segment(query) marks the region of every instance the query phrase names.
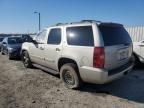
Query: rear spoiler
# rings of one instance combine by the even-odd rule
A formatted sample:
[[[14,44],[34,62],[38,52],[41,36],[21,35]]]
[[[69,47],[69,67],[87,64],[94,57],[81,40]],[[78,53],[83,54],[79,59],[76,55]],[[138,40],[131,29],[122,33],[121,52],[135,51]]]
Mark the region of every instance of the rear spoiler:
[[[114,27],[123,27],[123,25],[118,23],[113,23],[109,22],[111,23],[100,23],[99,26],[103,26]]]

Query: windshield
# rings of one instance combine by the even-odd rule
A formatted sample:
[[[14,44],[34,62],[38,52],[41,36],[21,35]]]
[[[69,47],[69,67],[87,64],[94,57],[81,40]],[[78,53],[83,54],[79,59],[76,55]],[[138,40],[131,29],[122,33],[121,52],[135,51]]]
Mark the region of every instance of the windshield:
[[[18,37],[11,37],[9,38],[8,39],[8,44],[14,44],[23,43],[22,38]]]
[[[99,27],[101,34],[102,34],[105,46],[109,46],[121,44],[128,44],[132,43],[131,39],[128,33],[124,28],[123,26],[112,26],[108,25],[110,26],[104,25],[100,25]]]

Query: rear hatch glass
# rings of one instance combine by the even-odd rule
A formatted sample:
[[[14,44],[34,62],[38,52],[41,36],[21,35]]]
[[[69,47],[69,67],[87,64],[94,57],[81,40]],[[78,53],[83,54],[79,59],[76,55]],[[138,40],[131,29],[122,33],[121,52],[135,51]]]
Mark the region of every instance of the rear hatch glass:
[[[123,26],[117,25],[111,25],[106,24],[104,25],[99,25],[99,28],[102,35],[104,41],[104,45],[107,46],[109,46],[121,44],[131,44],[131,42],[132,42],[130,37],[128,33],[124,28]]]

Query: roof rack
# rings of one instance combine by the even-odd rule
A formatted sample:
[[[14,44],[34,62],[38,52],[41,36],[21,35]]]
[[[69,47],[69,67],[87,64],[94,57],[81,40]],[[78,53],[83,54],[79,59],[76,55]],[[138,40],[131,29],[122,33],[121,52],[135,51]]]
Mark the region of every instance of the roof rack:
[[[101,21],[93,20],[83,20],[80,22],[90,22],[90,23],[94,22],[101,23]]]
[[[81,22],[72,22],[70,23],[58,23],[54,26],[59,26],[69,24],[76,24]]]
[[[101,23],[101,21],[91,20],[81,20],[80,22],[76,22],[66,23],[58,23],[54,26],[59,26],[67,24],[74,24],[86,22],[93,23],[94,22]]]
[[[65,25],[62,23],[57,23],[56,26]]]

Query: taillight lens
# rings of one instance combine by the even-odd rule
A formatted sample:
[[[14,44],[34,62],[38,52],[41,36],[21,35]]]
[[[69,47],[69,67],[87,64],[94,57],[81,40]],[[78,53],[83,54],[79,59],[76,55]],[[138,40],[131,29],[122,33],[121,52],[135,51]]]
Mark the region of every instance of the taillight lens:
[[[93,67],[98,68],[104,68],[105,58],[104,48],[102,47],[96,47],[94,48],[93,61]]]

